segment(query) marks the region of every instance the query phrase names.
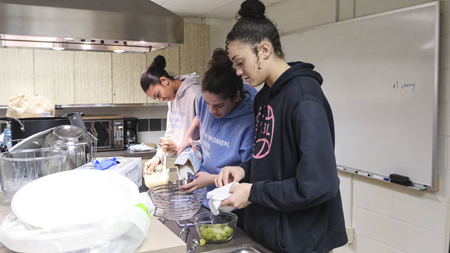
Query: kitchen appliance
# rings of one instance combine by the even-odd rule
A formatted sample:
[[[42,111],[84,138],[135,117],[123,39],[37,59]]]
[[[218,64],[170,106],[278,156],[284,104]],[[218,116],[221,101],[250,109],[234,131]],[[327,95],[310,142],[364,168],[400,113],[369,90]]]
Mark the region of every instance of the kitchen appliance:
[[[0,47],[18,47],[61,50],[65,49],[70,50],[139,53],[148,52],[184,43],[184,19],[172,12],[149,0],[98,0],[94,1],[88,0],[60,0],[56,1],[40,0],[0,0]]]
[[[42,149],[56,147],[67,150],[67,170],[71,170],[79,167],[87,163],[93,159],[96,160],[96,146],[97,140],[89,133],[85,133],[83,129],[79,127],[71,125],[61,125],[35,134],[19,142],[10,149],[10,151],[37,149]]]
[[[124,121],[123,117],[119,116],[83,116],[84,123],[88,132],[94,136],[97,140],[97,151],[101,151],[122,150],[125,148],[124,137]]]
[[[138,118],[132,117],[125,117],[123,118],[124,122],[125,140],[125,148],[127,148],[131,145],[136,144],[138,143],[137,138],[137,132]]]

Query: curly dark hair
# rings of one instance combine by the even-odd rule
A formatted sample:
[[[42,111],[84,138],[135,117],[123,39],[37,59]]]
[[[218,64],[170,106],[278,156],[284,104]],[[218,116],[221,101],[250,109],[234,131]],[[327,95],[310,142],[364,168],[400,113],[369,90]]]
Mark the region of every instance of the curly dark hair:
[[[284,54],[282,50],[279,33],[272,21],[271,21],[264,15],[265,11],[265,7],[263,3],[258,0],[246,0],[241,4],[241,8],[236,16],[238,20],[226,37],[226,48],[228,52],[228,45],[230,42],[237,41],[252,45],[256,55],[258,55],[258,44],[265,39],[271,43],[276,57],[284,59]]]
[[[208,62],[208,69],[205,73],[202,82],[202,92],[206,91],[213,94],[217,95],[223,99],[235,99],[238,91],[242,92],[243,86],[243,82],[242,78],[236,75],[236,71],[233,66],[233,64],[229,58],[225,50],[221,48],[215,49],[211,58]]]

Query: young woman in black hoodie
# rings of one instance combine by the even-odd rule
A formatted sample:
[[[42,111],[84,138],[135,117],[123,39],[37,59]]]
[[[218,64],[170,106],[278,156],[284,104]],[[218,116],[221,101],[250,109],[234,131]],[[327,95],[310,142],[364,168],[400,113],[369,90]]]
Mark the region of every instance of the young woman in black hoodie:
[[[259,0],[248,0],[242,3],[239,13],[240,18],[227,36],[227,49],[229,57],[236,67],[236,73],[253,87],[265,84],[254,100],[254,112],[256,119],[256,134],[253,146],[253,156],[251,160],[238,166],[223,168],[215,181],[217,187],[221,187],[233,181],[241,183],[230,189],[231,196],[222,202],[222,206],[226,205],[245,209],[245,230],[259,242],[276,252],[326,253],[345,244],[347,240],[334,152],[334,126],[331,108],[321,88],[322,78],[312,64],[300,62],[287,63],[282,52],[279,34],[272,22],[264,16],[265,6]]]

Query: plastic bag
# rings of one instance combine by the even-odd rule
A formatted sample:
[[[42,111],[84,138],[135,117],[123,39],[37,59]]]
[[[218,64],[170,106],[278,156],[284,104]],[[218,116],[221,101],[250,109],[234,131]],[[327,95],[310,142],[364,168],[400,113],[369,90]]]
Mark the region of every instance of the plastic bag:
[[[42,117],[44,113],[49,114],[51,116],[55,116],[55,106],[53,102],[47,98],[43,96],[36,96],[29,98],[25,98],[25,95],[21,95],[9,98],[9,102],[6,114],[6,116],[18,119],[19,118]]]
[[[154,214],[155,208],[147,193],[141,193],[137,204],[133,207],[125,211],[117,217],[99,222],[88,224],[82,224],[63,227],[51,228],[46,229],[34,227],[20,220],[11,212],[6,216],[0,226],[0,242],[11,250],[19,252],[34,253],[133,253],[142,243],[148,231],[151,219]]]

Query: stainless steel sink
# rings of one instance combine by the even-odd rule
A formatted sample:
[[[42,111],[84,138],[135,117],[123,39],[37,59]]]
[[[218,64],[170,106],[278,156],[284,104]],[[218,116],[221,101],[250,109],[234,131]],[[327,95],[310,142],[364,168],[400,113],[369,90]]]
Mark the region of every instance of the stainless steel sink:
[[[255,247],[250,244],[244,244],[244,245],[237,247],[228,248],[210,251],[207,252],[209,253],[264,253],[264,252],[259,250]]]

